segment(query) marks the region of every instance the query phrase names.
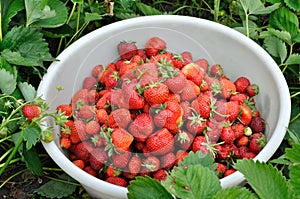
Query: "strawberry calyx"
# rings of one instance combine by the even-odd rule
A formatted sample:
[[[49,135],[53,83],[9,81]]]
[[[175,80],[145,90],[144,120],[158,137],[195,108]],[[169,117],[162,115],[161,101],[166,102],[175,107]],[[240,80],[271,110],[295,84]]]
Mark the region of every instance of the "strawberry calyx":
[[[187,142],[191,141],[190,140],[190,139],[187,133],[181,130],[178,132],[178,139],[177,139],[181,144]]]

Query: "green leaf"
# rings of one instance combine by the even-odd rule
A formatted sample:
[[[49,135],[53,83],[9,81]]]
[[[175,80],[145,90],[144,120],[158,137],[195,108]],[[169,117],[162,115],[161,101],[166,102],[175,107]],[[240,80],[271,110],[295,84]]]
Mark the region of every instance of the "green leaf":
[[[76,189],[77,186],[74,184],[75,180],[70,177],[66,174],[62,174],[59,178],[60,180],[64,180],[66,182],[64,182],[57,180],[52,180],[41,186],[37,189],[34,191],[41,196],[42,196],[53,199],[56,198],[60,198],[67,197],[72,195]]]
[[[282,7],[271,13],[269,20],[269,23],[272,28],[278,29],[289,32],[292,38],[292,39],[298,35],[299,31],[299,23],[297,15],[288,9],[288,8]]]
[[[137,8],[145,15],[156,15],[163,14],[160,11],[150,6],[143,3],[136,3]]]
[[[223,198],[230,199],[257,199],[257,196],[253,193],[244,187],[242,187],[236,186],[238,187],[233,187],[222,189],[218,192],[217,193],[213,198],[214,199],[225,199]]]
[[[24,9],[24,4],[23,0],[6,0],[0,2],[0,6],[1,10],[0,15],[2,23],[2,34],[4,35],[7,33],[9,24],[10,23],[12,18],[20,11]]]
[[[270,199],[268,198],[277,199],[285,199],[289,198],[289,190],[287,182],[285,178],[277,168],[267,164],[252,160],[253,159],[245,159],[239,160],[233,166],[244,175],[246,179],[249,184],[254,190],[258,196],[262,199]]]
[[[43,173],[42,165],[41,163],[38,155],[39,155],[36,149],[32,147],[32,148],[28,149],[30,150],[23,149],[23,154],[22,152],[23,158],[23,159],[25,162],[27,167],[33,174],[41,176]]]
[[[22,131],[23,133],[24,139],[26,142],[26,149],[28,150],[32,148],[36,143],[40,141],[40,136],[41,130],[38,124],[35,124],[23,129]]]
[[[298,0],[284,0],[285,4],[291,9],[295,11],[300,11],[300,1]]]
[[[1,70],[0,68],[0,90],[4,93],[8,95],[12,94],[13,92],[16,88],[17,83],[16,76],[12,74],[8,71],[6,69],[2,68]]]
[[[73,4],[74,3],[83,4],[84,0],[71,0]]]
[[[152,178],[147,176],[143,177],[138,176],[135,180],[131,181],[130,180],[130,185],[128,187],[128,191],[129,191],[127,195],[129,199],[141,199],[139,198],[148,199],[160,199],[158,198],[165,199],[173,199],[172,195],[156,180]],[[144,194],[146,193],[151,193],[149,194]]]
[[[287,50],[286,46],[284,42],[278,38],[273,36],[272,36],[270,37],[265,38],[264,43],[265,44],[263,44],[266,49],[270,54],[271,55],[275,57],[279,57],[281,61],[282,64],[286,58],[287,54]]]
[[[206,167],[213,171],[215,171],[217,167],[217,164],[214,163],[214,158],[213,160],[212,155],[208,155],[201,152],[202,151],[197,151],[195,154],[192,150],[186,158],[185,156],[183,163],[185,165],[203,165],[201,166]],[[181,165],[182,163],[183,162],[179,162],[179,165]]]
[[[300,144],[294,144],[293,143],[292,148],[286,148],[286,152],[285,157],[289,160],[294,163],[300,163]]]
[[[45,36],[51,38],[58,38],[71,36],[76,33],[75,32],[69,25],[65,24],[61,26],[56,28],[50,29],[52,28],[48,29],[43,29],[42,31],[44,35]]]
[[[42,16],[41,16],[36,20],[30,23],[30,26],[36,27],[51,28],[55,28],[63,25],[66,21],[68,16],[68,12],[66,6],[59,0],[47,0],[47,5],[44,6],[41,11]],[[33,0],[27,0],[31,2]],[[43,0],[39,0],[38,2],[42,1]]]
[[[19,81],[18,86],[23,96],[26,101],[30,101],[34,99],[35,99],[36,95],[36,89],[31,85],[26,82],[20,82]]]
[[[96,13],[90,13],[86,12],[85,14],[84,21],[87,22],[95,21],[103,19],[102,18],[102,16],[100,14]]]
[[[262,0],[240,0],[240,3],[245,13],[248,13],[249,15],[253,14],[254,15],[268,14],[279,8],[280,3],[276,3],[270,6],[266,7],[264,5],[261,1]]]
[[[161,182],[165,188],[175,196],[179,198],[188,198],[190,199],[195,198],[199,198],[199,197],[207,199],[213,198],[216,193],[222,189],[218,178],[213,171],[201,165],[187,165],[183,167],[175,167],[168,176],[166,180]]]
[[[285,63],[286,64],[290,65],[293,64],[299,64],[300,62],[300,54],[291,54],[287,59]]]
[[[265,38],[270,36],[274,36],[280,39],[289,44],[292,44],[291,36],[289,32],[285,31],[282,31],[271,28],[268,28],[267,31],[261,32],[260,37],[261,38]]]
[[[43,39],[43,35],[35,28],[27,28],[20,26],[15,27],[4,36],[2,43],[0,43],[0,50],[2,50],[2,56],[11,64],[26,66],[43,66],[43,61],[55,61],[54,60],[49,52],[48,43]]]
[[[4,69],[12,74],[14,74],[14,69],[1,55],[0,58],[0,69]]]
[[[296,194],[299,198],[300,194],[300,155],[300,144],[294,144],[293,143],[292,148],[287,148],[286,151],[286,155],[285,153],[286,158],[292,162],[292,163],[289,168],[290,170],[290,183],[293,189],[295,195]]]

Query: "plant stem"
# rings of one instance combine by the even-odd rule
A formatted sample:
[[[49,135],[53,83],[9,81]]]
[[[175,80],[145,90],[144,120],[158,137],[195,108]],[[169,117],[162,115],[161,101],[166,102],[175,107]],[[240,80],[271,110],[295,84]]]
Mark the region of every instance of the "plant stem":
[[[16,176],[26,171],[27,170],[29,169],[24,169],[12,175],[8,178],[0,185],[0,189],[10,180]]]
[[[23,136],[21,136],[18,141],[16,145],[15,145],[13,150],[10,155],[6,161],[4,165],[0,170],[0,176],[2,175],[12,159],[14,157],[18,150],[20,146],[23,142],[24,139]]]
[[[55,178],[48,176],[44,176],[47,177],[49,179],[64,183],[76,186],[82,186],[80,184],[71,182],[69,181],[64,180]]]
[[[2,15],[0,15],[0,41],[1,43],[3,38],[2,31]],[[0,13],[2,13],[2,6],[1,5],[3,4],[0,4]]]
[[[214,0],[214,21],[217,22],[218,22],[219,11],[220,5],[220,0]]]
[[[291,119],[290,122],[291,123],[298,119],[300,117],[300,113],[299,113]]]

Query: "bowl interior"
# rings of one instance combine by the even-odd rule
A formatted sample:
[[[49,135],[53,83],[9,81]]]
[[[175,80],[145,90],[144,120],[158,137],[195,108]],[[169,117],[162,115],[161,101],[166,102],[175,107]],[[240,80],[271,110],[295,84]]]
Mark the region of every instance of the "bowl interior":
[[[118,58],[117,45],[120,41],[136,41],[139,48],[143,48],[147,40],[155,35],[166,41],[168,50],[174,52],[180,53],[186,51],[191,52],[194,60],[201,58],[207,59],[210,65],[217,63],[221,64],[229,78],[233,80],[241,76],[245,76],[249,78],[251,82],[258,84],[260,88],[260,93],[256,98],[257,106],[261,111],[262,116],[266,119],[269,128],[267,132],[268,144],[256,158],[261,161],[267,161],[274,153],[283,139],[290,115],[290,103],[288,87],[284,78],[281,72],[276,64],[268,54],[259,46],[254,42],[241,34],[227,27],[205,20],[196,18],[179,16],[156,16],[140,17],[119,22],[101,28],[83,37],[74,43],[58,56],[59,61],[52,64],[42,81],[39,87],[38,92],[45,100],[51,102],[50,106],[53,111],[57,105],[64,103],[69,103],[72,95],[80,88],[85,77],[90,76],[93,67],[99,64],[106,65]],[[58,127],[56,127],[55,137],[55,141],[49,144],[44,143],[44,147],[57,164],[69,174],[76,172],[74,178],[89,188],[94,188],[104,192],[108,189],[115,189],[111,196],[118,198],[126,197],[126,189],[110,185],[87,174],[74,166],[64,155],[59,147]],[[220,180],[223,187],[236,185],[242,182],[243,178],[240,173],[236,173]],[[57,92],[57,86],[64,87],[63,91]],[[48,121],[49,125],[54,125],[53,121]],[[71,167],[73,171],[67,171],[67,167]]]

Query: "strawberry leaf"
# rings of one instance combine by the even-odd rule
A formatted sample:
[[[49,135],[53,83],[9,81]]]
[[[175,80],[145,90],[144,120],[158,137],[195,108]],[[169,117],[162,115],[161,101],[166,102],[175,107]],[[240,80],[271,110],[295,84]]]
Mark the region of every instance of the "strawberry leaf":
[[[52,180],[41,186],[37,189],[34,191],[41,196],[42,196],[53,199],[56,198],[63,198],[72,195],[76,189],[76,184],[74,184],[76,181],[66,174],[62,174],[59,178],[58,180]]]
[[[213,198],[214,199],[224,199],[222,198],[231,199],[257,199],[258,197],[253,193],[244,187],[231,187],[229,188],[223,189],[218,192],[217,193]]]
[[[293,163],[289,166],[290,172],[290,183],[293,189],[294,193],[298,196],[300,195],[300,158],[300,144],[294,144],[293,143],[292,148],[287,148],[286,151],[285,157]]]
[[[33,125],[23,129],[22,131],[24,139],[26,142],[26,149],[28,150],[37,143],[40,139],[40,134],[41,130],[38,124],[35,124]]]
[[[166,180],[161,182],[165,188],[175,196],[179,198],[199,198],[199,197],[208,199],[212,198],[217,192],[221,190],[220,182],[217,176],[214,172],[207,168],[200,165],[188,165],[184,166],[175,167],[168,176]]]
[[[132,181],[130,181],[130,185],[128,187],[128,191],[129,191],[127,195],[129,199],[141,199],[139,198],[147,199],[157,199],[155,198],[173,199],[172,195],[156,180],[147,176],[146,177],[142,177],[138,176],[140,177],[136,177],[136,179]],[[146,193],[151,193],[149,194],[144,194]]]
[[[42,165],[39,158],[38,153],[36,149],[32,147],[28,150],[24,149],[22,153],[23,158],[25,163],[26,163],[27,168],[29,168],[32,173],[36,175],[43,175]]]
[[[0,67],[0,90],[4,93],[8,95],[12,94],[16,88],[17,82],[16,77],[17,76],[10,73],[10,72],[3,68],[1,69]]]
[[[217,167],[217,164],[214,163],[214,158],[213,160],[212,155],[208,155],[203,153],[200,151],[198,151],[195,153],[191,151],[188,156],[184,158],[183,164],[186,165],[203,165],[201,166],[206,167],[213,171],[215,171]],[[178,164],[182,164],[182,162],[181,162]]]
[[[295,11],[300,11],[300,1],[298,0],[299,1],[295,0],[284,0],[284,1],[289,8]]]
[[[54,61],[55,59],[50,55],[47,42],[43,39],[43,35],[37,29],[33,28],[26,28],[22,26],[18,26],[11,29],[4,37],[2,43],[0,43],[0,51],[2,51],[2,56],[11,64],[25,66],[43,66],[43,61]]]
[[[252,160],[253,159],[245,159],[239,160],[233,166],[244,175],[250,185],[261,199],[266,199],[270,198],[277,199],[285,199],[289,198],[289,189],[288,184],[285,178],[282,174],[277,168],[267,164]]]
[[[36,91],[34,87],[30,84],[29,84],[26,82],[20,82],[19,81],[18,86],[25,100],[28,101],[35,99],[36,95]]]
[[[272,56],[280,58],[281,63],[283,63],[287,55],[287,50],[286,46],[284,42],[278,38],[273,36],[269,37],[267,37],[264,41],[264,45],[266,49]]]
[[[273,36],[277,37],[283,41],[289,44],[292,44],[291,36],[289,32],[285,31],[282,31],[271,28],[268,28],[268,30],[263,32],[262,33],[261,31],[260,38],[267,38],[265,37]]]
[[[285,63],[286,64],[290,65],[293,64],[299,64],[300,62],[300,54],[298,54],[294,53],[296,54],[291,54],[287,59]]]
[[[280,3],[276,3],[270,6],[266,7],[264,5],[261,1],[262,0],[250,0],[252,1],[246,0],[240,0],[240,3],[245,13],[253,14],[255,15],[268,14],[279,8]]]

